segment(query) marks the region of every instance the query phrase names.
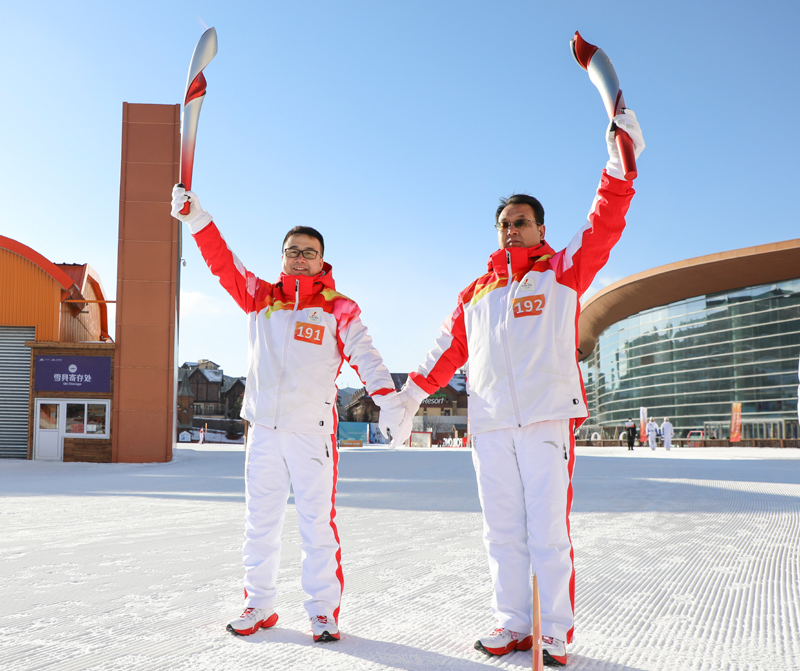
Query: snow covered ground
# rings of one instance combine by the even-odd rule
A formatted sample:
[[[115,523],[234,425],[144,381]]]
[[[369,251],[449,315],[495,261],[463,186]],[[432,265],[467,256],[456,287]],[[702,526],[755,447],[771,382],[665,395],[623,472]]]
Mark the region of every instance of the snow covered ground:
[[[311,643],[299,580],[299,540],[295,510],[290,506],[284,537],[277,627],[242,639],[226,633],[224,623],[242,609],[240,554],[243,509],[242,446],[194,445],[178,449],[173,463],[140,465],[0,461],[0,669],[225,671],[259,669],[370,671],[525,669],[531,666],[530,652],[489,659],[471,648],[476,637],[491,630],[490,591],[474,475],[469,450],[425,450],[343,449],[337,505],[345,578],[341,615],[342,641],[329,644]],[[577,625],[568,668],[587,671],[800,670],[800,450],[724,448],[658,450],[578,447],[572,524],[577,573]]]

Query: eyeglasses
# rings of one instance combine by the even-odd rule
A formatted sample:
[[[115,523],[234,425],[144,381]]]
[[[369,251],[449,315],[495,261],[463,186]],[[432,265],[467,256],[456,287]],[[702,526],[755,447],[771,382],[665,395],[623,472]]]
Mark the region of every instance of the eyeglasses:
[[[532,224],[537,225],[541,225],[535,221],[527,219],[519,219],[513,222],[501,221],[496,222],[494,226],[498,230],[508,230],[512,226],[517,229],[521,229],[526,227]]]
[[[314,259],[321,255],[318,251],[311,249],[301,250],[294,248],[284,249],[284,255],[288,258],[297,258],[302,254],[304,258],[309,260]]]

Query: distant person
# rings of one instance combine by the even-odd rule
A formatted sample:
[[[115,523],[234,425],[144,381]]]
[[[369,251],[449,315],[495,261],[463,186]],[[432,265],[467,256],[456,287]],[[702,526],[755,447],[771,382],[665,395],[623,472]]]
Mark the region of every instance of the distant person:
[[[652,451],[655,451],[657,446],[657,437],[659,433],[658,426],[653,419],[654,418],[649,418],[648,422],[645,428],[646,433],[648,438],[649,445]]]
[[[405,414],[390,375],[361,320],[357,303],[336,291],[331,266],[323,261],[324,243],[321,233],[308,226],[295,226],[284,236],[281,255],[281,272],[276,283],[265,282],[247,270],[230,249],[195,194],[176,185],[172,197],[172,215],[187,224],[209,268],[248,316],[249,364],[241,415],[249,424],[245,476],[245,529],[243,550],[245,601],[243,614],[229,622],[227,631],[244,636],[275,625],[279,616],[274,612],[283,522],[291,486],[294,493],[302,542],[302,586],[309,598],[305,602],[314,642],[339,640],[338,620],[343,582],[339,537],[335,521],[335,497],[338,468],[336,398],[335,380],[344,361],[349,362],[380,409],[380,426],[398,436]],[[191,204],[188,216],[179,213],[187,200]]]
[[[589,414],[576,355],[579,300],[606,262],[625,225],[625,216],[634,193],[631,182],[625,180],[614,138],[614,123],[632,137],[636,155],[645,147],[635,115],[629,110],[615,117],[606,135],[610,156],[589,215],[566,248],[557,252],[545,242],[544,208],[537,199],[521,193],[502,200],[494,215],[499,249],[490,255],[488,271],[460,293],[455,310],[445,319],[440,336],[418,371],[411,373],[401,393],[409,416],[413,416],[426,396],[447,385],[455,372],[468,361],[469,420],[474,443],[473,456],[484,520],[484,536],[493,586],[492,609],[498,625],[475,643],[475,649],[494,656],[532,648],[532,570],[539,576],[544,657],[551,664],[567,664],[566,644],[572,640],[574,624],[574,571],[569,525],[574,457],[574,432]]]
[[[625,424],[626,437],[627,441],[628,448],[629,452],[634,450],[634,445],[637,433],[636,425],[632,419],[629,417]]]
[[[674,433],[673,425],[670,422],[668,418],[665,418],[660,427],[660,431],[662,438],[664,446],[668,452],[671,448],[671,438],[673,437]]]

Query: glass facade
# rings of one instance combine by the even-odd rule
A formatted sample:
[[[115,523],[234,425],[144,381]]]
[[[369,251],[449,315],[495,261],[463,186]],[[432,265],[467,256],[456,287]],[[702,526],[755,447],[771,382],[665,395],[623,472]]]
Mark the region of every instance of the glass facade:
[[[600,335],[593,353],[581,363],[591,415],[586,428],[609,438],[616,437],[629,416],[638,422],[640,406],[660,424],[667,416],[675,427],[676,437],[683,438],[689,430],[703,429],[707,438],[729,438],[732,402],[742,403],[742,434],[744,438],[797,438],[798,358],[800,354],[800,279],[695,297],[643,311],[609,326]]]

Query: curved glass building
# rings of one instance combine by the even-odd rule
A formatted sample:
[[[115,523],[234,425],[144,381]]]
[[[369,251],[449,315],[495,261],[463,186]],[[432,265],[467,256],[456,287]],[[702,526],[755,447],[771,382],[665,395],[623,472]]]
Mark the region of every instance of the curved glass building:
[[[628,417],[638,421],[640,406],[660,424],[667,416],[675,427],[676,437],[683,438],[691,430],[703,430],[706,439],[729,439],[733,403],[741,403],[742,439],[798,439],[798,358],[800,354],[800,240],[786,242],[719,254],[661,267],[618,282],[592,297],[585,305],[579,322],[582,365],[590,414],[585,430],[600,433],[603,438],[616,438]]]

